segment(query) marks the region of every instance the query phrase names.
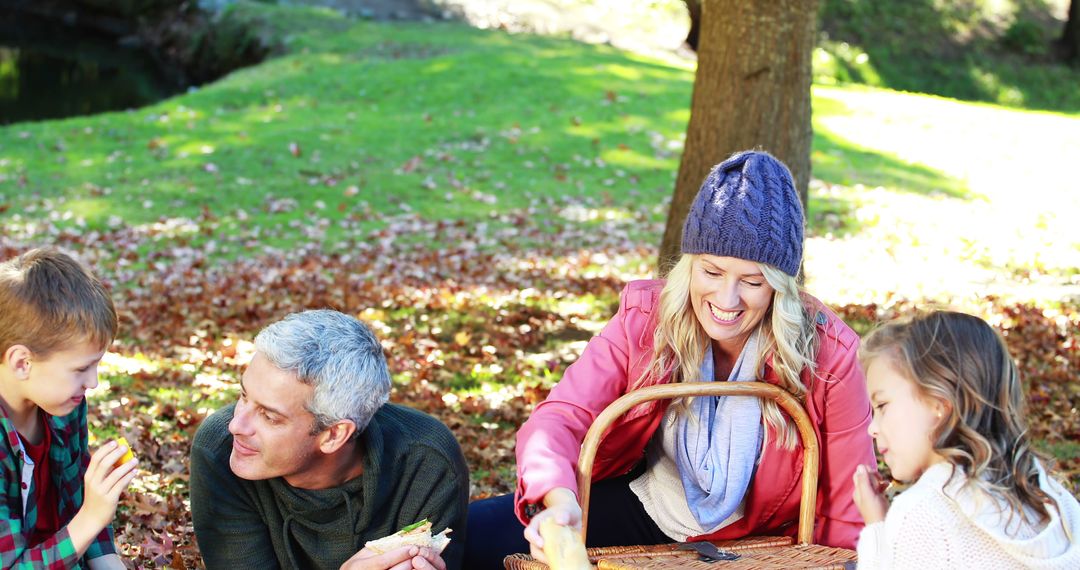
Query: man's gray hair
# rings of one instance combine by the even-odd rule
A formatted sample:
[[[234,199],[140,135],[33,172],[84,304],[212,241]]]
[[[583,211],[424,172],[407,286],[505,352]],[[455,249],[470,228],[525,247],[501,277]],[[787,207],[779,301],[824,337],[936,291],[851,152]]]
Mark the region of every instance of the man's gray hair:
[[[378,409],[389,400],[391,380],[381,345],[369,328],[358,319],[334,310],[310,310],[292,314],[262,330],[255,338],[255,346],[276,368],[295,374],[300,381],[314,388],[314,394],[307,408],[315,417],[314,434],[341,420],[351,420],[356,426],[355,436],[364,430]]]

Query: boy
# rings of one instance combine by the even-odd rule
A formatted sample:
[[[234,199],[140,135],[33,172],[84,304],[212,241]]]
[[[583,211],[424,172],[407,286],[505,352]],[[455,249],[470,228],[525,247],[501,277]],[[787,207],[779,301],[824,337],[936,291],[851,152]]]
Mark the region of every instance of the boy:
[[[116,333],[117,319],[113,303],[100,282],[82,264],[55,249],[42,247],[0,264],[0,474],[0,568],[125,568],[115,551],[110,524],[121,493],[136,475],[136,459],[113,467],[127,449],[108,441],[91,457],[88,450],[85,391],[97,385],[97,366]]]

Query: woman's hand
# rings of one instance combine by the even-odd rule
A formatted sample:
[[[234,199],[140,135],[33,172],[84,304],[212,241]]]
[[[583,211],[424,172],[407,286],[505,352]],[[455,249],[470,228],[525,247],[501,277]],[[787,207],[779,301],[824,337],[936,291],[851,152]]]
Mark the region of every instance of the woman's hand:
[[[574,492],[568,488],[558,487],[548,492],[544,498],[545,509],[533,517],[524,531],[524,536],[529,543],[532,557],[537,560],[544,563],[548,562],[543,552],[544,541],[539,531],[540,525],[544,519],[553,517],[556,523],[566,526],[570,526],[580,532],[582,513]]]
[[[888,483],[881,477],[876,468],[869,468],[865,465],[859,465],[853,476],[854,489],[853,499],[862,517],[867,525],[883,521],[890,504],[884,494],[884,490]]]

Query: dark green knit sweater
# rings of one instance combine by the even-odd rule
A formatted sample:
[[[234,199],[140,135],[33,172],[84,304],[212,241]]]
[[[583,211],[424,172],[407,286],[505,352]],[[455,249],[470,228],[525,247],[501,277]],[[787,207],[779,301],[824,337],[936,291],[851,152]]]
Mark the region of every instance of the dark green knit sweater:
[[[449,570],[461,568],[469,490],[468,473],[460,448],[450,431],[436,419],[406,407],[388,404],[381,407],[360,437],[364,451],[364,474],[338,487],[314,491],[293,488],[280,478],[250,482],[236,477],[228,466],[233,438],[226,428],[233,415],[233,404],[217,411],[200,425],[191,450],[191,507],[197,541],[208,569],[261,568],[336,569],[364,546],[365,542],[391,534],[404,526],[425,518],[432,521],[435,533],[449,526],[453,529],[452,541],[443,554]]]

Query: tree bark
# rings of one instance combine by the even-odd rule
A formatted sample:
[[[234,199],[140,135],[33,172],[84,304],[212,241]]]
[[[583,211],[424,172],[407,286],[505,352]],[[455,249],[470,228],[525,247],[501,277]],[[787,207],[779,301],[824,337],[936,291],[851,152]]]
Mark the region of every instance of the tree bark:
[[[1080,64],[1080,0],[1071,0],[1064,31],[1060,41],[1061,52],[1065,61],[1075,64]]]
[[[811,59],[815,36],[818,0],[771,0],[767,2],[747,2],[740,0],[701,0],[702,16],[697,69],[692,98],[690,119],[673,198],[660,251],[659,266],[661,275],[665,275],[679,257],[683,222],[692,201],[711,168],[736,151],[755,148],[770,152],[790,168],[805,209],[810,171],[810,151],[812,136],[810,99]]]

